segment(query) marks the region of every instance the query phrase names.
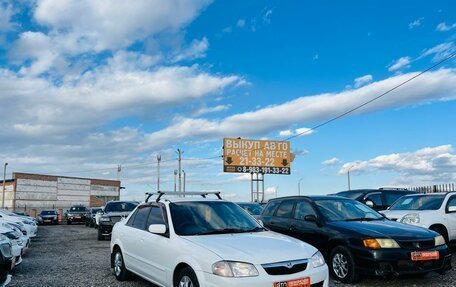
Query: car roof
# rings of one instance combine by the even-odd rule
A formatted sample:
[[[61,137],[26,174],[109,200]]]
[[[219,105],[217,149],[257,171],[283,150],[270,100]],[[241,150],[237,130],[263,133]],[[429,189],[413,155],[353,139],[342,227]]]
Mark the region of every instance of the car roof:
[[[412,194],[406,195],[407,197],[418,196],[424,196],[422,195],[429,196],[434,196],[441,195],[439,196],[446,195],[451,195],[456,194],[456,192],[438,192],[434,193],[422,193]]]
[[[319,200],[337,199],[352,200],[350,199],[345,197],[333,195],[311,195],[309,196],[295,196],[281,197],[273,199],[270,200],[270,202],[279,200],[292,199],[300,199]]]

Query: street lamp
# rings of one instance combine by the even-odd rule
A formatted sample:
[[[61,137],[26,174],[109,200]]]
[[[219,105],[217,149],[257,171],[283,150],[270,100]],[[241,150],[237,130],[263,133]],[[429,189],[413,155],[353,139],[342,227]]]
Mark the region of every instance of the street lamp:
[[[160,167],[161,155],[159,154],[158,153],[156,157],[157,159],[157,191],[160,191]]]
[[[298,182],[298,194],[300,197],[301,191],[301,185],[300,185],[302,180],[304,179],[302,178],[300,178]]]
[[[348,168],[347,174],[348,180],[348,191],[352,190],[351,189],[350,182],[350,171],[354,166],[353,164],[352,166]]]
[[[5,191],[6,175],[6,170],[8,163],[6,163],[4,164],[3,179],[2,196],[2,209],[4,209],[5,199]]]

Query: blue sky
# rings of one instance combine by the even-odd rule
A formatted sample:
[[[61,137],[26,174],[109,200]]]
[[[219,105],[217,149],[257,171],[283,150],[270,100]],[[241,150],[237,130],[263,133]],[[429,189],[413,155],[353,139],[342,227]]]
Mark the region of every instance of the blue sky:
[[[189,190],[221,189],[230,199],[248,200],[250,185],[247,176],[223,173],[221,160],[208,158],[220,155],[223,137],[283,139],[300,129],[312,127],[380,94],[456,51],[456,3],[449,1],[279,1],[141,0],[130,2],[112,0],[100,1],[64,1],[56,0],[14,1],[0,0],[0,84],[1,114],[0,157],[9,163],[9,172],[15,171],[115,179],[118,163],[123,166],[120,176],[125,187],[124,198],[142,198],[142,194],[156,187],[156,154],[163,155],[162,188],[173,189],[173,171],[177,166],[175,148],[185,150],[183,163]],[[302,178],[302,191],[308,194],[333,193],[347,188],[346,170],[352,168],[352,188],[399,186],[456,182],[455,134],[451,128],[456,121],[456,62],[452,60],[356,113],[292,141],[292,149],[299,153],[292,167],[292,176],[266,175],[266,188],[270,197],[277,188],[279,195],[296,194],[298,180]]]

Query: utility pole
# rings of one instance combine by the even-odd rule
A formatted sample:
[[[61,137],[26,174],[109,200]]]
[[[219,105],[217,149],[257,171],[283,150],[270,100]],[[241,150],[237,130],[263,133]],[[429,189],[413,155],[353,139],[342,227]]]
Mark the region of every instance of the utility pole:
[[[161,155],[159,154],[157,154],[157,192],[160,191],[160,167]]]
[[[298,194],[300,197],[301,193],[301,182],[303,179],[304,178],[300,178],[298,182]]]
[[[182,171],[183,175],[183,191],[185,194],[186,188],[186,173],[183,169]]]
[[[2,209],[4,209],[5,201],[5,192],[6,176],[6,170],[8,163],[6,163],[4,164],[3,179],[2,196]]]
[[[117,168],[117,180],[119,181],[120,180],[120,176],[121,170],[122,169],[120,163]]]
[[[183,151],[182,151],[179,149],[178,148],[176,152],[178,155],[178,179],[179,177],[178,186],[178,191],[181,192],[182,190],[182,173],[181,164]]]
[[[178,170],[174,170],[174,192],[176,192],[176,177],[178,172],[176,171]]]

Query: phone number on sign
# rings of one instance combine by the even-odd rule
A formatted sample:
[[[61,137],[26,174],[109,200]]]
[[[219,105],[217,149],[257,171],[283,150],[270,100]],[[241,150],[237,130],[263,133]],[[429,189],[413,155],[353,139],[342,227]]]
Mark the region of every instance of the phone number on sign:
[[[225,172],[246,173],[253,173],[274,174],[290,174],[290,168],[288,167],[282,167],[284,168],[276,167],[266,167],[252,166],[248,167],[244,166],[226,166],[225,168]]]

